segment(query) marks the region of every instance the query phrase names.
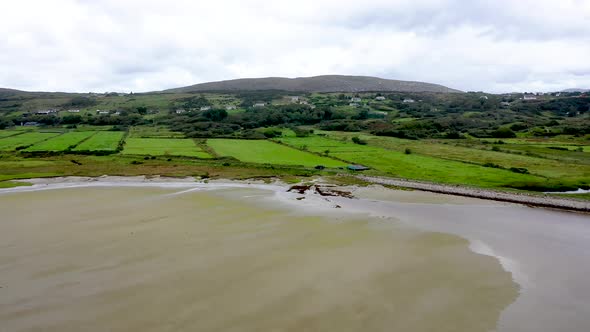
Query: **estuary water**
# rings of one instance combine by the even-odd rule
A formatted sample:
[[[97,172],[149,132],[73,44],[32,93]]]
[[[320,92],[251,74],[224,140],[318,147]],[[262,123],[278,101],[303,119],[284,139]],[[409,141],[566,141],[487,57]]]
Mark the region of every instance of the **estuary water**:
[[[109,184],[35,187],[0,191],[0,331],[426,331],[586,331],[589,326],[588,287],[581,276],[587,276],[590,241],[587,216],[425,193],[401,192],[371,188],[356,192],[361,199],[333,199],[284,193],[284,187],[225,184],[195,186],[189,183],[171,184]]]

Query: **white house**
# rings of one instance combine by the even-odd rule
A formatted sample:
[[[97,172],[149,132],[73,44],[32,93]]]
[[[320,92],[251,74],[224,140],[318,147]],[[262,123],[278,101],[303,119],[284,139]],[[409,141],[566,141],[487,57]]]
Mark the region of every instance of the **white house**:
[[[108,111],[97,110],[96,112],[100,115],[105,115],[111,113]]]
[[[259,108],[267,106],[264,104],[266,103],[257,103],[252,106],[258,108]]]
[[[226,105],[226,110],[235,110],[236,108],[236,106],[232,105],[228,105],[227,107]]]
[[[299,102],[300,98],[299,96],[291,96],[290,98],[292,103],[296,103]]]
[[[174,112],[177,114],[182,114],[186,112],[186,110],[182,109],[178,109]]]
[[[78,109],[72,109],[67,111],[69,113],[78,113],[81,111]]]
[[[408,98],[407,98],[403,100],[403,103],[415,103],[415,100]]]
[[[56,113],[56,110],[48,109],[50,110],[40,110],[36,112],[36,114],[45,115],[53,114]]]
[[[378,101],[383,101],[387,99],[383,96],[378,96],[374,99]]]
[[[351,99],[351,103],[356,103],[361,102],[361,98],[357,97],[352,97]]]
[[[524,94],[523,96],[523,100],[535,100],[538,98],[534,95],[530,95]]]
[[[207,111],[211,109],[211,107],[209,106],[204,106],[199,109],[202,111]]]

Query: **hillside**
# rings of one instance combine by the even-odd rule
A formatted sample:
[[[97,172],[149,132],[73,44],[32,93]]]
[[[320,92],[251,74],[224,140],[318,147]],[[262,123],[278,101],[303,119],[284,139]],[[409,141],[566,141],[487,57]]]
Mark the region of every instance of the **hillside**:
[[[325,75],[325,76],[290,78],[275,77],[263,78],[248,78],[198,84],[190,86],[166,90],[164,92],[190,92],[213,91],[241,91],[264,90],[278,90],[296,92],[432,92],[455,93],[462,91],[453,89],[440,85],[428,83],[408,81],[393,80],[364,76]]]
[[[566,89],[561,91],[561,92],[570,93],[574,93],[579,92],[581,93],[590,92],[590,89],[572,88],[570,89]]]

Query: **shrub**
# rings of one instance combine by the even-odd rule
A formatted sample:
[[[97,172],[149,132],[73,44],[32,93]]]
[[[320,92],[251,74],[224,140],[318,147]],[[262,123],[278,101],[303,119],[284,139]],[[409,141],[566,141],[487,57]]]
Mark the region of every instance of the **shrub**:
[[[489,162],[484,164],[483,163],[483,167],[498,168],[503,168],[499,165],[494,163]]]
[[[516,134],[509,128],[499,128],[491,133],[491,136],[495,138],[515,138],[516,136]]]
[[[367,142],[363,140],[356,136],[354,137],[352,137],[352,142],[355,144],[362,145],[366,145],[367,143]]]
[[[406,148],[405,150],[405,154],[408,155],[412,153],[411,149],[410,148]]]
[[[529,173],[528,169],[524,168],[511,167],[510,170],[511,171],[515,173],[524,174],[529,174]]]

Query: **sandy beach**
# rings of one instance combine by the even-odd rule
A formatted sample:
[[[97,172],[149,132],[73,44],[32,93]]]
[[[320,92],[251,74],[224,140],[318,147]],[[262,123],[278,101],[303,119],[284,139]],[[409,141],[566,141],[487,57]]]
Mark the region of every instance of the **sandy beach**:
[[[367,326],[376,331],[398,329],[453,331],[580,331],[590,325],[588,308],[583,305],[590,297],[585,277],[590,273],[584,263],[590,253],[590,230],[587,215],[531,208],[517,204],[424,192],[392,190],[379,186],[337,188],[351,192],[354,198],[323,196],[312,190],[304,193],[288,192],[289,185],[256,181],[196,181],[192,178],[136,177],[103,177],[95,178],[76,177],[26,180],[34,185],[0,190],[0,206],[6,218],[0,224],[3,245],[0,257],[0,323],[13,331],[129,330],[175,330],[198,326],[202,330],[328,330],[357,331]],[[74,313],[77,320],[67,319]]]

